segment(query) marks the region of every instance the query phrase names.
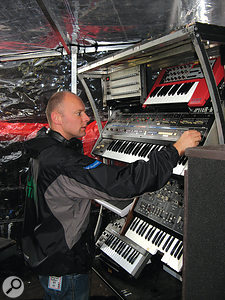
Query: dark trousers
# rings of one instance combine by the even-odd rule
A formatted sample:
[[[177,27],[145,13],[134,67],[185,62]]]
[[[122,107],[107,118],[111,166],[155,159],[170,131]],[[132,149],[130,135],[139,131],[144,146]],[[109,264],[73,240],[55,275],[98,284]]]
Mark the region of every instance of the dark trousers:
[[[41,284],[45,291],[45,295],[44,300],[88,300],[89,298],[90,281],[89,274],[73,274],[69,275],[65,275],[60,277],[50,276],[39,276],[39,279]]]

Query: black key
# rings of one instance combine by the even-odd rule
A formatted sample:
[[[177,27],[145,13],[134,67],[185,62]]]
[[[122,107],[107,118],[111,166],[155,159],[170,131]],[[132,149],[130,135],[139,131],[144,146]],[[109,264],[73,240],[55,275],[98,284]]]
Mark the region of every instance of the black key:
[[[159,240],[157,246],[159,247],[164,239],[166,235],[166,233],[164,233]]]
[[[117,149],[119,144],[120,144],[120,141],[118,139],[111,149],[112,151],[116,151],[114,150]]]
[[[165,250],[167,253],[172,244],[175,239],[175,237],[173,237],[168,244],[168,245]]]
[[[152,240],[153,245],[154,244],[161,231],[159,230],[155,235]]]
[[[136,233],[139,233],[141,231],[142,227],[143,226],[145,222],[143,221],[138,227],[136,231]]]
[[[122,255],[125,260],[126,257],[129,253],[131,249],[131,248],[129,245],[124,252],[123,255]]]
[[[188,159],[187,155],[186,157],[185,155],[184,158],[182,162],[182,165],[185,165]]]
[[[147,144],[147,146],[144,152],[143,153],[143,157],[146,157],[148,152],[149,152],[152,146],[152,144]]]
[[[122,147],[124,142],[122,141],[120,141],[120,145],[119,146],[116,150],[117,152],[121,152],[120,151]]]
[[[130,262],[132,257],[135,253],[135,250],[132,248],[129,254],[126,259],[130,264]]]
[[[178,261],[181,257],[183,253],[183,248],[180,250],[180,252],[177,256]]]
[[[126,246],[126,242],[125,244],[124,242],[119,252],[117,252],[121,255]]]
[[[125,147],[124,147],[122,152],[125,153],[127,152],[125,152],[128,147],[130,143],[131,142],[127,141]]]
[[[155,246],[156,244],[157,246],[158,242],[164,233],[162,230],[158,236],[155,241]]]
[[[122,257],[125,258],[126,258],[132,248],[129,246],[128,246],[124,252],[123,251]]]
[[[178,95],[187,94],[191,87],[193,86],[194,82],[190,82],[188,83],[184,83],[177,93]]]
[[[141,227],[137,233],[138,233],[140,236],[145,227],[145,222],[143,222],[141,226]]]
[[[140,158],[141,156],[142,158],[143,154],[148,146],[148,144],[146,144],[141,150],[139,154]]]
[[[153,150],[156,151],[157,149],[157,152],[160,147],[160,145],[156,145],[155,149]]]
[[[113,146],[114,146],[117,141],[113,140],[115,141],[113,141],[108,145],[107,150],[111,150]]]
[[[153,144],[151,144],[149,148],[149,152],[148,150],[145,156],[145,157],[149,158],[150,156],[151,151],[155,148],[155,145]]]
[[[133,227],[137,221],[137,218],[133,219],[133,220],[130,226],[130,230],[132,230]]]
[[[149,226],[148,222],[144,227],[141,233],[139,234],[142,236],[143,236]]]
[[[194,84],[194,82],[189,82],[187,87],[186,88],[186,95],[188,93],[191,88]]]
[[[145,234],[145,238],[146,240],[153,229],[155,227],[152,226],[148,231],[146,235]]]
[[[129,263],[132,257],[134,253],[135,254],[136,251],[133,249],[132,248],[133,252],[132,250],[129,256],[128,254],[127,260]]]
[[[129,261],[132,265],[134,257],[137,255],[137,251],[135,249],[135,251],[131,256],[129,259]]]
[[[117,151],[121,153],[122,153],[128,144],[130,142],[124,141],[119,150]]]
[[[124,141],[120,141],[120,145],[117,149],[117,152],[121,152],[120,151],[123,145]]]
[[[183,245],[182,241],[179,246],[175,252],[174,255],[175,259],[176,258],[178,254],[183,246]]]
[[[118,250],[118,254],[121,254],[123,251],[126,245],[126,243],[122,242],[122,243],[119,249]]]
[[[116,250],[114,251],[118,253],[119,250],[122,245],[122,241],[121,241],[117,244],[117,248],[116,246],[114,250]]]
[[[122,250],[120,255],[122,256],[120,257],[123,257],[128,247],[128,246],[125,242],[124,244],[124,248]]]
[[[173,254],[178,246],[180,242],[179,239],[174,246],[170,253],[170,255],[174,255]]]
[[[146,222],[144,222],[141,229],[138,234],[141,236],[142,236],[142,234],[146,227]]]
[[[136,218],[138,219],[137,220],[135,224],[136,225],[134,225],[132,230],[135,231],[135,229],[136,229],[139,224],[140,226],[141,219]]]
[[[114,251],[114,249],[117,245],[119,241],[116,237],[111,246],[111,248],[113,249]]]
[[[144,147],[145,146],[144,143],[141,143],[140,147],[138,151],[137,150],[135,155],[139,156],[140,153]]]
[[[182,155],[178,162],[178,164],[182,164],[182,163],[185,158],[184,154],[183,157]]]
[[[185,88],[185,84],[186,83],[182,84],[178,92],[177,91],[177,95],[181,95],[184,94],[186,87]]]
[[[159,92],[162,87],[160,86],[161,87],[156,87],[151,94],[150,97],[155,97],[158,92]]]
[[[122,141],[118,141],[118,142],[115,146],[113,150],[112,148],[113,151],[118,152],[118,151],[122,144]]]
[[[150,158],[150,153],[151,155],[152,151],[154,151],[156,147],[156,145],[153,145],[153,146],[149,154],[148,153],[148,158]]]
[[[139,255],[139,252],[137,252],[133,257],[131,261],[131,264],[133,264],[136,260]]]
[[[125,257],[124,256],[129,246],[126,244],[125,245],[125,246],[121,254],[121,257]]]
[[[132,155],[137,155],[137,154],[140,150],[143,145],[143,143],[140,143],[136,146],[138,147],[134,147],[136,148],[132,151]]]
[[[173,85],[172,89],[168,92],[168,96],[172,96],[176,93],[179,88],[180,88],[181,84],[177,84]]]
[[[114,236],[113,236],[110,242],[109,246],[111,249],[112,245],[114,245],[115,241],[116,240]]]
[[[156,228],[154,228],[149,235],[147,240],[149,241],[155,232],[156,230]]]
[[[163,88],[158,92],[157,96],[166,96],[168,92],[171,88],[173,86],[169,85],[167,85],[163,86]]]
[[[110,235],[105,242],[105,243],[108,247],[111,243],[113,239],[113,235]]]
[[[167,245],[172,238],[172,236],[169,236],[166,241],[162,248],[164,250]]]
[[[126,257],[126,260],[129,262],[130,257],[132,256],[135,250],[131,247],[130,246],[130,251],[129,249],[128,253]]]
[[[135,143],[135,145],[129,154],[132,154],[132,156],[134,152],[139,145],[139,143]]]
[[[135,228],[136,230],[139,225],[140,225],[141,219],[138,219],[138,221],[135,225],[133,229],[134,232],[135,230]]]
[[[136,145],[136,143],[132,142],[128,145],[128,146],[124,152],[126,154],[130,154],[132,150],[133,150]]]

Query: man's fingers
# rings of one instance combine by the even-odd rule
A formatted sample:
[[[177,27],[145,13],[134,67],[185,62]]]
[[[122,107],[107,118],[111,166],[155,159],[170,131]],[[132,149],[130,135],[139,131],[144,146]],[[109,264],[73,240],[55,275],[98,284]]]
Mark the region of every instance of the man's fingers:
[[[174,145],[177,150],[178,150],[179,155],[183,155],[183,154],[187,148],[191,147],[195,147],[198,146],[201,141],[202,137],[201,138],[201,134],[199,131],[195,130],[192,129],[192,130],[185,131]]]
[[[201,139],[201,133],[195,130],[190,130],[189,133],[191,137],[195,139],[200,141]]]

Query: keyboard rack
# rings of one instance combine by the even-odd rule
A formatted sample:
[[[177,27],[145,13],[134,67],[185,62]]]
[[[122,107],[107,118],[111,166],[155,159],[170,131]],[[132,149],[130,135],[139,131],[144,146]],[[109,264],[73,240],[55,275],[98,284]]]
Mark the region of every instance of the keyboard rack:
[[[201,71],[207,86],[212,107],[215,122],[213,126],[213,136],[217,135],[217,142],[224,145],[225,137],[225,133],[224,110],[218,88],[218,84],[213,71],[211,61],[217,57],[221,57],[222,67],[224,64],[225,34],[225,27],[207,24],[202,23],[197,23],[184,27],[173,33],[151,40],[147,40],[118,52],[113,53],[103,58],[78,68],[78,75],[86,91],[89,100],[94,108],[92,96],[85,82],[85,78],[101,78],[103,85],[103,95],[106,90],[107,80],[114,72],[121,72],[131,67],[146,65],[150,66],[151,70],[155,72],[174,66],[184,65],[196,61]],[[147,285],[145,290],[142,285],[146,283],[145,278],[140,276],[140,281],[129,281],[124,278],[119,279],[118,273],[114,276],[106,272],[102,269],[102,265],[97,262],[95,270],[100,276],[104,275],[104,279],[109,286],[114,281],[118,287],[125,281],[125,286],[129,286],[134,294],[130,299],[135,299],[136,289],[140,291],[145,291],[149,296],[150,289]],[[125,151],[129,145],[129,141],[135,142],[135,137],[130,137],[127,131],[124,138],[122,133],[118,140],[119,151]],[[110,141],[110,137],[105,135],[113,134],[115,127],[110,128],[111,133],[104,130],[99,125],[100,136],[99,140],[102,141],[102,145],[106,142],[112,142],[111,148],[116,149],[115,141]],[[174,253],[176,256],[182,253],[183,245],[178,236],[176,236],[177,240],[173,242],[175,247]],[[153,273],[154,261],[158,257],[153,255],[153,263],[148,265],[143,271],[147,279]],[[160,137],[157,141],[165,138],[166,142],[172,139],[168,128],[166,134],[168,135],[157,133]],[[94,109],[94,115],[98,125],[102,123],[101,122],[98,111]],[[110,102],[106,103],[108,105],[109,121],[113,114],[113,110]],[[171,267],[169,260],[165,252],[164,258],[167,268]],[[157,237],[159,245],[160,240],[164,235],[159,228]],[[143,232],[151,230],[146,223],[143,223]],[[103,148],[94,149],[96,155],[100,155]],[[124,107],[132,106],[128,99],[126,103],[124,100]],[[139,103],[143,104],[143,95],[140,95]],[[162,295],[164,286],[164,283],[159,289]],[[127,234],[129,238],[133,238],[133,232]],[[180,285],[176,282],[178,285],[178,295],[180,292]],[[199,111],[205,113],[203,106]],[[148,150],[148,146],[143,146],[143,149]],[[189,86],[191,90],[194,84]],[[124,99],[119,100],[121,104]],[[167,123],[164,127],[169,127]],[[153,216],[157,219],[157,214]],[[179,264],[177,270],[180,271]],[[146,271],[148,269],[152,270],[150,272]],[[109,157],[105,159],[114,159]],[[185,249],[185,240],[183,242]],[[159,270],[157,267],[156,274]],[[116,134],[118,137],[118,129]]]

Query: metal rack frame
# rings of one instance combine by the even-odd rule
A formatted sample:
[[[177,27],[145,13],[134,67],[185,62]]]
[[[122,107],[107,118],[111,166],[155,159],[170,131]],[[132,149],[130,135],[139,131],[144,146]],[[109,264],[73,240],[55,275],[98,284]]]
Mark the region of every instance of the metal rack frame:
[[[224,145],[225,137],[225,129],[224,116],[220,97],[212,69],[209,62],[209,58],[221,55],[221,45],[225,46],[225,27],[199,23],[195,23],[182,29],[165,36],[152,40],[148,40],[112,54],[81,67],[77,70],[79,79],[81,80],[91,105],[99,128],[101,138],[102,130],[101,121],[92,96],[85,81],[85,78],[101,78],[113,72],[134,66],[147,63],[151,65],[152,70],[156,70],[179,64],[188,63],[192,61],[198,60],[200,64],[209,90],[215,117],[215,121],[217,129],[219,143]],[[101,208],[95,230],[95,235],[99,231],[102,215],[102,205]],[[100,273],[94,269],[94,270],[102,280],[103,278]],[[106,284],[112,288],[108,282],[104,280]],[[114,290],[119,297],[118,292]]]
[[[151,40],[148,40],[114,53],[102,59],[97,60],[85,66],[78,68],[77,72],[83,83],[84,78],[99,77],[109,74],[114,71],[140,64],[149,63],[153,69],[162,68],[175,64],[189,62],[195,60],[199,60],[201,66],[206,80],[214,111],[219,143],[224,145],[225,137],[225,125],[223,112],[220,97],[215,80],[212,69],[209,63],[209,57],[220,55],[221,49],[221,45],[225,45],[225,27],[201,23],[197,23],[185,27],[168,35]],[[100,118],[97,109],[94,110],[94,115],[98,125],[101,124]],[[92,106],[95,106],[88,90],[87,86],[84,86],[89,100]],[[101,135],[102,130],[101,126],[99,126],[99,131]]]

